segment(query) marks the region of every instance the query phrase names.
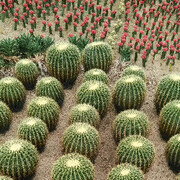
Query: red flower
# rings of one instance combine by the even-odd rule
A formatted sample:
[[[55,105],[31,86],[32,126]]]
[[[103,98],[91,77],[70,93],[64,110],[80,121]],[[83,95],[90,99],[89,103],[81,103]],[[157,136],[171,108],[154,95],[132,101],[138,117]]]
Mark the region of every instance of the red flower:
[[[58,12],[58,8],[54,8],[54,12],[57,13]]]
[[[33,34],[34,31],[31,29],[29,31],[30,34]]]
[[[46,23],[45,19],[44,21],[43,19],[42,24],[45,25]]]
[[[50,27],[52,26],[52,23],[47,23],[47,26]]]
[[[68,36],[70,38],[74,36],[71,32]]]
[[[13,18],[14,23],[15,22],[18,22],[18,19],[17,18]]]
[[[122,47],[123,45],[122,41],[121,43],[120,41],[118,44],[119,47]]]
[[[73,22],[73,26],[77,27],[77,23],[75,22]]]
[[[92,30],[91,33],[92,34],[96,34],[96,30]]]

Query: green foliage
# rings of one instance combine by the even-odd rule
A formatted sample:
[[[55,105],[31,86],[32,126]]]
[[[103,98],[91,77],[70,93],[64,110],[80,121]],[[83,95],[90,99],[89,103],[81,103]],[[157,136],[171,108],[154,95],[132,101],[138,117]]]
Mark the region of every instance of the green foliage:
[[[33,117],[39,118],[39,119],[43,120],[46,124],[49,130],[54,130],[58,122],[59,114],[60,110],[58,105],[53,99],[46,97],[37,97],[33,99],[32,99],[27,108],[28,116]]]
[[[5,175],[10,176],[15,179],[22,179],[34,174],[38,161],[38,154],[36,149],[32,144],[27,142],[28,141],[20,140],[10,140],[12,141],[8,141],[1,146],[0,147],[0,173],[4,174]]]
[[[110,92],[107,85],[99,81],[88,81],[84,83],[79,87],[79,88],[77,92],[77,103],[81,103],[89,104],[95,107],[98,111],[100,115],[104,115],[107,111],[110,104],[111,98]]]
[[[120,142],[117,148],[117,155],[118,163],[129,163],[135,165],[140,168],[145,172],[146,172],[148,168],[152,165],[153,161],[154,161],[155,155],[154,145],[147,139],[146,138],[139,135],[132,135],[126,138],[121,141]]]
[[[69,43],[65,43],[59,42],[50,47],[47,52],[46,57],[46,62],[49,74],[55,77],[63,83],[71,83],[75,81],[78,75],[80,68],[80,53],[78,49],[75,45]]]
[[[64,131],[62,138],[62,142],[63,150],[65,153],[78,153],[86,156],[91,159],[93,159],[95,158],[97,154],[99,149],[100,139],[98,131],[92,126],[86,123],[75,123],[71,125]]]
[[[170,138],[170,139],[167,144],[167,156],[168,162],[171,167],[178,172],[180,172],[180,134],[178,134],[174,136]]]
[[[128,75],[130,76],[125,76],[119,79],[116,83],[113,94],[113,98],[115,106],[118,112],[119,111],[120,111],[128,109],[138,109],[141,107],[145,97],[146,93],[146,85],[144,81],[140,77],[133,75]]]
[[[18,128],[18,135],[20,139],[22,139],[26,140],[30,142],[38,148],[39,148],[43,147],[46,143],[46,142],[48,135],[48,130],[46,125],[41,119],[29,117],[29,118],[24,119],[20,124]]]
[[[6,130],[9,126],[12,120],[12,114],[8,106],[4,103],[0,101],[0,131],[2,131]]]
[[[159,122],[160,129],[162,136],[168,139],[172,136],[176,134],[180,133],[180,104],[180,100],[174,100],[174,101],[167,103],[162,109],[160,113],[160,118],[159,116],[160,124]]]
[[[17,79],[13,77],[5,77],[0,80],[0,100],[4,102],[9,106],[11,110],[15,111],[18,110],[23,107],[26,97],[25,89],[22,83]]]
[[[54,163],[51,174],[51,179],[54,180],[61,180],[65,179],[70,180],[94,180],[95,174],[94,166],[93,165],[86,157],[79,154],[77,154],[71,153],[73,154],[68,154],[61,157]]]
[[[12,178],[5,176],[1,176],[0,174],[0,180],[14,180]]]
[[[115,119],[113,123],[113,129],[114,137],[117,143],[124,138],[130,135],[141,135],[145,137],[146,137],[149,131],[149,122],[148,118],[145,113],[141,112],[142,111],[132,110],[127,110],[118,114]]]
[[[6,70],[14,66],[15,64],[16,63],[10,60],[7,60],[7,59],[1,56],[0,57],[0,69],[2,69]]]
[[[85,47],[82,53],[82,56],[84,67],[86,71],[91,69],[96,68],[104,70],[106,72],[108,72],[112,64],[113,60],[113,53],[112,49],[110,45],[106,43],[101,41],[97,41],[89,44]]]
[[[98,127],[99,125],[99,123],[100,119],[99,114],[96,109],[92,106],[88,104],[79,104],[75,106],[71,109],[69,116],[69,120],[70,124],[77,122],[87,123],[93,126]]]
[[[32,89],[35,85],[37,81],[38,76],[39,74],[38,69],[35,63],[34,64],[31,60],[27,59],[21,59],[20,61],[16,63],[15,68],[15,75],[23,84],[27,89]]]
[[[143,172],[136,167],[136,166],[126,163],[124,164],[122,164],[118,165],[111,170],[108,176],[107,180],[144,180],[145,178]]]
[[[131,60],[131,56],[132,52],[130,48],[131,47],[124,47],[120,49],[121,61],[126,62]]]
[[[84,76],[83,81],[84,82],[91,80],[95,80],[103,82],[103,83],[108,84],[108,76],[107,75],[103,70],[99,69],[92,69],[88,71],[87,71]]]
[[[37,82],[36,87],[36,95],[39,96],[44,96],[49,97],[53,99],[60,105],[62,105],[64,98],[64,92],[63,88],[61,84],[56,78],[52,77],[45,77],[43,78],[39,81]]]
[[[173,100],[180,100],[180,90],[179,92],[180,86],[180,74],[176,74],[172,73],[172,74],[167,75],[162,78],[157,87],[155,96],[155,100],[154,100],[157,112],[159,112],[162,108],[164,105]]]

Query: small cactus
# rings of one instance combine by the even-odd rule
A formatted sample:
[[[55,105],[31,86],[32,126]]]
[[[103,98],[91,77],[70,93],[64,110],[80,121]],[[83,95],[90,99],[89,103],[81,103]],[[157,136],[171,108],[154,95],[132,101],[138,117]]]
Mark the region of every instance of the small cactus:
[[[1,176],[0,174],[0,180],[14,180],[12,178],[5,176]]]

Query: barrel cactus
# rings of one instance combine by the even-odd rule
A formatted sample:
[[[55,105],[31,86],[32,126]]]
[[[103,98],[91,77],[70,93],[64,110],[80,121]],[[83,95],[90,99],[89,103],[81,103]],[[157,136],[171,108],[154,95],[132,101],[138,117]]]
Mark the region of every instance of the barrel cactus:
[[[28,116],[33,117],[39,118],[39,119],[43,120],[46,124],[49,130],[54,130],[58,122],[59,117],[60,109],[58,105],[53,99],[46,97],[36,97],[30,102],[27,108]]]
[[[155,152],[153,144],[147,139],[146,138],[139,135],[131,135],[121,141],[120,142],[117,148],[117,155],[118,163],[129,163],[135,165],[140,168],[145,172],[147,171],[147,170],[152,164],[154,160],[155,156]]]
[[[18,130],[18,135],[20,139],[22,139],[26,140],[30,142],[38,148],[40,148],[44,146],[46,142],[48,134],[48,130],[46,125],[41,119],[29,117],[29,118],[24,119],[20,124]]]
[[[110,104],[111,98],[110,92],[107,85],[99,81],[88,81],[84,83],[83,83],[78,90],[77,95],[77,102],[80,103],[84,103],[89,104],[95,107],[98,111],[100,115],[104,115],[107,111]]]
[[[1,101],[0,102],[0,131],[2,131],[6,130],[9,126],[12,120],[12,115],[11,111],[7,105]]]
[[[14,180],[12,178],[5,176],[1,176],[0,174],[0,180]]]
[[[35,63],[34,64],[31,60],[27,59],[24,59],[20,60],[20,61],[16,63],[15,68],[15,75],[23,84],[27,89],[32,89],[35,85],[39,74],[38,69]]]
[[[112,169],[108,175],[108,176],[107,180],[145,180],[145,178],[143,172],[135,166],[127,163],[122,164],[118,165]]]
[[[77,122],[87,123],[93,126],[98,127],[99,125],[99,123],[100,119],[99,114],[96,109],[92,106],[88,104],[79,104],[75,106],[71,109],[69,116],[69,120],[70,124]]]
[[[81,60],[80,59],[80,53],[78,48],[74,45],[69,43],[62,42],[58,42],[49,47],[49,48],[47,51],[46,58],[46,62],[49,74],[55,77],[63,83],[71,83],[76,80],[77,77],[80,69]]]
[[[173,168],[178,172],[180,172],[180,134],[178,134],[174,136],[170,138],[170,139],[167,144],[167,148],[166,153],[167,151],[167,157],[169,165]]]
[[[180,74],[176,74],[172,73],[172,74],[167,75],[162,78],[157,87],[155,95],[155,101],[154,99],[155,105],[157,112],[161,112],[160,111],[164,105],[173,100],[180,100],[180,90],[179,92],[180,86]]]
[[[62,105],[64,98],[64,93],[63,88],[61,84],[56,78],[52,77],[45,77],[43,78],[39,81],[37,82],[36,87],[36,95],[39,96],[44,96],[49,97],[53,99],[60,105]]]
[[[9,141],[8,141],[1,146],[0,147],[0,173],[11,177],[14,179],[22,179],[27,177],[33,174],[35,171],[38,161],[38,154],[36,148],[30,143],[26,141],[22,140],[11,140]]]
[[[98,152],[99,149],[100,139],[98,131],[92,126],[86,123],[75,123],[71,125],[64,131],[62,138],[62,142],[63,150],[65,153],[78,153],[84,155],[93,160],[96,156]]]
[[[83,81],[84,82],[91,80],[101,81],[102,82],[106,84],[108,84],[108,76],[107,75],[103,70],[99,69],[92,69],[88,71],[87,71],[84,76]]]
[[[5,77],[0,80],[0,100],[4,102],[9,106],[11,110],[16,111],[22,108],[24,104],[26,97],[25,89],[22,83],[17,79],[13,77]]]
[[[70,153],[61,157],[54,163],[51,173],[51,179],[54,180],[61,180],[65,179],[70,180],[94,180],[95,174],[95,172],[93,164],[86,157],[79,154],[74,153]]]
[[[134,65],[132,65],[124,69],[123,73],[122,74],[122,78],[124,76],[135,75],[140,77],[145,81],[146,80],[146,76],[144,71],[141,67]]]
[[[87,45],[86,46],[83,51],[82,54],[82,56],[84,67],[86,71],[91,69],[96,68],[104,70],[106,72],[108,72],[112,64],[113,60],[113,52],[111,47],[108,43],[100,41],[96,41],[98,42],[94,42]]]
[[[149,122],[148,118],[145,113],[141,112],[142,111],[132,110],[127,110],[118,114],[115,119],[113,123],[113,129],[114,137],[117,143],[122,139],[130,135],[141,135],[145,137],[146,137],[149,131]]]
[[[116,83],[113,94],[113,100],[117,111],[122,111],[128,109],[140,109],[144,100],[146,93],[146,85],[144,81],[140,77],[133,75],[128,75],[130,76],[125,76],[118,80]]]

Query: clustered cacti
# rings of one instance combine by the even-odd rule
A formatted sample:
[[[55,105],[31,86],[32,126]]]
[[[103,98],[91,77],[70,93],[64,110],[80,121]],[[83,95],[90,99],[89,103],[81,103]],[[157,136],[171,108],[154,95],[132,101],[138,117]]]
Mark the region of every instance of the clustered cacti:
[[[64,98],[64,92],[63,88],[61,84],[56,78],[52,77],[45,77],[43,78],[39,81],[37,82],[36,87],[36,95],[39,96],[45,96],[53,99],[60,105],[62,105]]]
[[[12,178],[5,176],[1,176],[0,174],[0,180],[14,180]]]
[[[86,71],[95,68],[105,70],[103,71],[108,72],[109,71],[111,66],[113,62],[113,54],[112,49],[110,45],[106,43],[101,41],[97,41],[89,44],[85,47],[82,53],[82,59],[84,66],[84,67]]]
[[[75,106],[71,109],[69,116],[69,122],[70,124],[78,122],[85,123],[87,123],[95,127],[98,127],[99,125],[99,123],[100,119],[99,114],[96,109],[92,106],[88,104],[79,104]]]
[[[162,78],[157,87],[157,89],[155,95],[155,101],[154,99],[156,109],[158,113],[162,108],[162,107],[170,101],[175,100],[180,100],[180,90],[179,92],[180,86],[180,74],[176,74],[172,73],[172,74],[167,75]]]
[[[118,163],[129,163],[135,165],[140,168],[145,172],[146,172],[148,168],[150,168],[153,162],[155,157],[155,153],[154,146],[149,140],[142,136],[138,135],[131,135],[121,141],[120,142],[117,148],[117,155]]]
[[[46,124],[49,130],[51,130],[55,129],[59,118],[60,109],[58,104],[53,99],[46,97],[37,97],[33,99],[32,99],[27,108],[28,116],[33,117],[39,118],[39,119],[43,120]]]
[[[0,80],[0,100],[7,104],[11,110],[15,111],[18,110],[23,107],[26,97],[25,89],[22,83],[17,79],[13,77],[5,77]]]
[[[124,138],[130,135],[140,135],[146,137],[149,131],[149,122],[148,118],[146,114],[140,111],[134,110],[127,110],[118,114],[115,119],[113,123],[113,132],[115,140],[117,143]]]
[[[76,79],[78,75],[80,68],[80,66],[81,62],[79,49],[74,45],[69,43],[66,43],[58,42],[49,47],[46,54],[46,62],[49,74],[52,76],[53,76],[65,84],[74,82]]]
[[[136,180],[134,179],[139,180],[144,180],[145,178],[143,172],[135,166],[127,163],[123,163],[119,165],[118,165],[112,169],[108,175],[108,176],[107,180]]]
[[[115,43],[115,42],[117,38],[117,33],[113,30],[114,31],[110,32],[108,38],[107,36],[107,41],[109,45],[110,45],[112,49],[114,49],[116,44]]]
[[[31,60],[27,59],[21,59],[20,61],[16,63],[15,68],[15,75],[17,78],[18,79],[22,82],[25,87],[25,88],[30,89],[34,88],[35,84],[36,84],[37,80],[39,74],[38,69],[35,63],[34,64]]]
[[[78,180],[94,180],[95,174],[94,166],[93,165],[89,159],[79,154],[74,153],[70,153],[61,157],[54,163],[51,174],[51,179],[54,180],[60,180],[64,179],[71,180],[69,179]]]
[[[113,100],[117,111],[120,111],[128,109],[138,109],[141,107],[145,97],[146,93],[146,85],[144,81],[140,77],[133,75],[128,75],[130,76],[125,76],[119,79],[116,83],[113,94]]]
[[[0,147],[0,173],[11,177],[15,179],[22,179],[27,177],[31,175],[35,172],[36,167],[38,163],[38,154],[36,148],[30,143],[26,141],[22,140],[12,140],[8,141],[1,146]]]
[[[38,148],[39,148],[43,147],[46,143],[46,142],[48,135],[48,130],[46,125],[41,119],[29,117],[29,118],[24,119],[20,124],[18,130],[18,135],[20,139],[22,139],[26,140],[30,142]]]

